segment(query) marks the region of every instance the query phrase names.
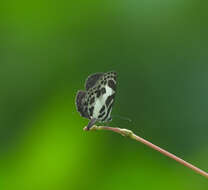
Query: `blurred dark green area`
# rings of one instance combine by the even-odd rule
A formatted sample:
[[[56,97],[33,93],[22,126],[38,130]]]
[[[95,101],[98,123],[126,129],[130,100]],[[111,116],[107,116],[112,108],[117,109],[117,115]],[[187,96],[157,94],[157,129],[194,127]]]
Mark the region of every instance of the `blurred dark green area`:
[[[139,135],[162,147],[205,170],[208,171],[208,38],[208,23],[207,2],[194,0],[176,0],[106,1],[46,1],[11,1],[1,1],[0,16],[0,165],[0,190],[38,190],[121,189],[176,190],[208,190],[208,181],[203,177],[139,143],[130,140],[109,132],[82,132],[83,127],[89,122],[77,113],[74,102],[77,90],[83,89],[86,77],[91,73],[115,70],[119,74],[116,101],[113,109],[111,126],[127,128],[132,130]],[[115,116],[123,116],[131,118],[132,123]]]

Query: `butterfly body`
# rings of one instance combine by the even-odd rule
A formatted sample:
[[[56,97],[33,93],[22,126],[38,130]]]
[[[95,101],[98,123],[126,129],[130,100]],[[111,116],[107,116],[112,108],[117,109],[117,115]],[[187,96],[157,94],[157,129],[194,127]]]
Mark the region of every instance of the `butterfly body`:
[[[116,72],[108,72],[106,73],[97,73],[90,76],[88,78],[85,85],[86,89],[86,91],[78,91],[76,99],[76,103],[77,109],[83,117],[90,119],[90,121],[88,125],[88,129],[98,121],[101,122],[106,122],[111,120],[111,117],[110,117],[115,96],[116,90],[116,80],[117,76]]]

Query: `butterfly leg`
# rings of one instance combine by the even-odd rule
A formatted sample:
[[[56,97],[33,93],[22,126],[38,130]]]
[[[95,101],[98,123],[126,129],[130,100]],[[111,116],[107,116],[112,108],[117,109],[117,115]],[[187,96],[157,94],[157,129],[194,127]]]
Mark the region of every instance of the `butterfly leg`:
[[[97,119],[93,118],[92,118],[88,124],[87,126],[87,130],[91,130],[89,129],[96,123]]]

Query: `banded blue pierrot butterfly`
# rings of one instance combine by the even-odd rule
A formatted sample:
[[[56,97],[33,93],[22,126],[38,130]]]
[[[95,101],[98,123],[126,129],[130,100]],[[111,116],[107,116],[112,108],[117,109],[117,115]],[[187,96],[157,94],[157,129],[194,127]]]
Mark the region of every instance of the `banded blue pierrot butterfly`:
[[[86,81],[85,85],[86,91],[80,90],[77,92],[76,99],[76,106],[82,117],[88,118],[90,121],[88,124],[87,129],[89,130],[97,121],[100,122],[107,122],[111,120],[111,113],[116,91],[116,85],[117,73],[115,72],[108,72],[106,73],[96,73],[89,76]]]

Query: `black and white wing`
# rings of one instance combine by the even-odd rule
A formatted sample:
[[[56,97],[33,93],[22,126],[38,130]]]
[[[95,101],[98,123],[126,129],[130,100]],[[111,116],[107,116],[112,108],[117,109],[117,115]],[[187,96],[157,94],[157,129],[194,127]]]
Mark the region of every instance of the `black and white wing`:
[[[110,72],[106,73],[102,76],[99,79],[92,89],[89,90],[86,96],[88,97],[87,101],[89,106],[88,107],[88,111],[90,118],[94,118],[98,121],[106,122],[110,120],[111,120],[110,113],[111,115],[112,108],[114,101],[116,90],[116,82],[117,74],[114,72]]]
[[[90,119],[89,111],[88,107],[90,103],[88,98],[92,96],[91,95],[89,96],[89,92],[87,91],[94,87],[95,85],[98,80],[103,74],[104,73],[97,73],[90,75],[87,79],[85,85],[86,91],[80,90],[77,92],[75,103],[76,103],[77,111],[80,112],[81,116],[86,118]]]
[[[91,88],[94,87],[97,82],[104,74],[105,73],[96,73],[91,75],[87,78],[87,79],[85,83],[85,87],[87,91]]]
[[[86,94],[88,94],[84,91],[80,90],[77,92],[76,99],[76,101],[75,101],[78,113],[79,111],[81,115],[81,116],[86,118],[90,119],[88,112],[86,98]]]
[[[88,77],[85,84],[86,91],[78,91],[76,98],[76,105],[77,109],[83,117],[90,119],[90,121],[88,125],[88,129],[95,124],[96,121],[105,122],[112,120],[111,119],[111,113],[116,91],[116,85],[117,73],[115,72],[109,72],[105,73],[96,73]]]

